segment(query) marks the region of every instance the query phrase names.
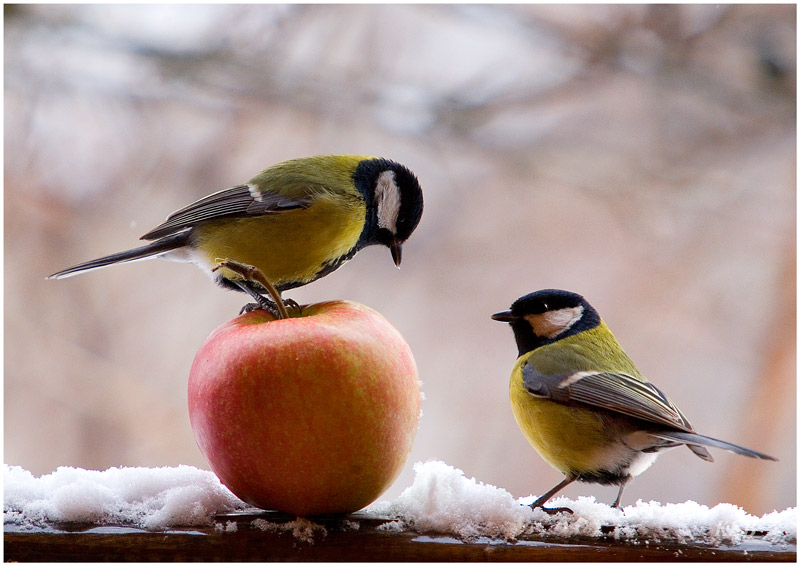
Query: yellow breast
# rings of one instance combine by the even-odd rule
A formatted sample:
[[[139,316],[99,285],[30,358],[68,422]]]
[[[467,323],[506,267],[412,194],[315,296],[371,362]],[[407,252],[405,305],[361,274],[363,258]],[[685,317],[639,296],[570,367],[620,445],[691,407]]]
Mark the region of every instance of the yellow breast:
[[[605,459],[602,448],[606,445],[600,420],[590,411],[579,408],[568,407],[548,400],[535,397],[525,390],[522,383],[521,360],[518,360],[511,377],[510,388],[510,397],[513,414],[523,434],[536,451],[551,465],[563,473],[592,471],[597,469],[601,461]]]
[[[274,214],[242,219],[221,219],[196,226],[194,231],[201,264],[208,269],[214,266],[218,258],[232,259],[259,268],[273,285],[278,287],[291,283],[306,283],[312,280],[326,264],[339,258],[354,247],[359,238],[364,226],[366,210],[364,203],[355,197],[322,193],[307,209],[296,209]],[[242,279],[228,270],[221,270],[221,275],[229,279]]]

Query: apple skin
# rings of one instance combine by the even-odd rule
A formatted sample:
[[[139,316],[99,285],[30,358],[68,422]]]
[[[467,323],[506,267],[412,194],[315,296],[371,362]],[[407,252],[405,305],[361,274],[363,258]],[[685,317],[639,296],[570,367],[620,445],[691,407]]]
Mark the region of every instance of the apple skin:
[[[408,345],[400,333],[378,312],[356,302],[334,301],[304,306],[301,315],[278,320],[264,310],[253,310],[216,328],[200,348],[190,370],[188,397],[190,421],[198,446],[217,477],[239,498],[255,506],[303,516],[353,512],[373,502],[392,484],[409,457],[419,424],[421,394],[416,364]]]

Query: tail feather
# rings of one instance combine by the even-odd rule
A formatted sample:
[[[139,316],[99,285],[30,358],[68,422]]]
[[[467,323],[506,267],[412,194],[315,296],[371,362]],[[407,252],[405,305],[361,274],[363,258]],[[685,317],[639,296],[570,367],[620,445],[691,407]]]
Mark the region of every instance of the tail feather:
[[[775,457],[747,448],[725,441],[691,432],[675,431],[660,431],[653,435],[668,440],[673,440],[686,444],[696,454],[700,457],[707,460],[711,458],[706,450],[699,448],[702,446],[720,448],[738,454],[754,458],[767,460],[778,461]]]
[[[144,246],[120,252],[78,264],[48,276],[47,279],[61,279],[70,277],[78,274],[105,267],[109,265],[155,257],[188,244],[188,230],[180,233],[165,237]]]
[[[709,462],[714,462],[714,458],[704,446],[689,444],[685,445],[696,455],[702,459]]]

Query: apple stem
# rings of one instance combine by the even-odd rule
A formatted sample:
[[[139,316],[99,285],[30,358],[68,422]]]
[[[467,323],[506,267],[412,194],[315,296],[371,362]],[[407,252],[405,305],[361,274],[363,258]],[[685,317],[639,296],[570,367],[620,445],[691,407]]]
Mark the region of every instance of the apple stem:
[[[275,304],[277,309],[277,318],[281,319],[290,317],[280,293],[266,277],[260,269],[254,266],[225,258],[216,258],[217,266],[211,271],[221,268],[226,268],[244,277],[247,281],[256,282],[265,288],[271,297]]]

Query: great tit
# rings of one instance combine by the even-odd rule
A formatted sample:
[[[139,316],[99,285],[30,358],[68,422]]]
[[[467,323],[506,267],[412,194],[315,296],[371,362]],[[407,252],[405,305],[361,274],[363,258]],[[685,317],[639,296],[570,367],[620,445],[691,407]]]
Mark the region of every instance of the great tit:
[[[143,246],[79,264],[53,274],[47,278],[59,279],[118,263],[153,257],[195,263],[221,286],[247,292],[262,306],[267,303],[262,285],[244,278],[241,273],[216,265],[221,258],[257,268],[279,292],[305,285],[334,271],[364,247],[377,244],[388,246],[395,265],[400,266],[402,246],[418,225],[423,209],[422,190],[415,175],[405,166],[386,159],[355,155],[322,155],[286,161],[267,168],[247,182],[209,195],[171,214],[167,220],[140,238],[151,242]]]
[[[620,486],[612,507],[618,507],[627,481],[651,466],[660,451],[682,445],[704,460],[714,461],[705,447],[716,447],[753,458],[772,460],[776,458],[747,448],[696,433],[686,417],[671,400],[642,375],[596,311],[582,296],[568,291],[549,289],[528,294],[514,301],[509,310],[492,315],[493,320],[510,323],[520,354],[511,372],[510,396],[513,413],[522,432],[529,442],[548,463],[565,475],[565,479],[530,505],[540,507],[564,487],[575,481]]]

